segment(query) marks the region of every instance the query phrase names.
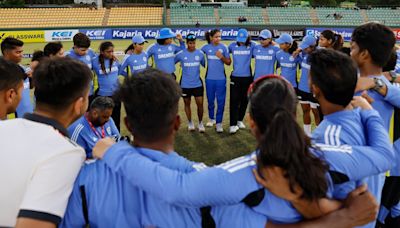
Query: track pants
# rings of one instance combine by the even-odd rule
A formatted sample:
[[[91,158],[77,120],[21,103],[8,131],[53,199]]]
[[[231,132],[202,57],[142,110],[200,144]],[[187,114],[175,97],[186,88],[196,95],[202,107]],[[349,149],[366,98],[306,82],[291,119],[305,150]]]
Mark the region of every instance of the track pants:
[[[236,126],[238,121],[243,121],[243,119],[246,113],[248,102],[247,92],[250,85],[253,81],[253,77],[249,76],[250,77],[239,77],[231,76],[230,87],[230,126]]]
[[[206,92],[207,96],[208,106],[209,119],[216,119],[216,123],[222,123],[223,116],[225,103],[226,95],[226,79],[222,80],[214,80],[206,79]],[[217,108],[216,117],[215,115],[215,98],[217,101]]]

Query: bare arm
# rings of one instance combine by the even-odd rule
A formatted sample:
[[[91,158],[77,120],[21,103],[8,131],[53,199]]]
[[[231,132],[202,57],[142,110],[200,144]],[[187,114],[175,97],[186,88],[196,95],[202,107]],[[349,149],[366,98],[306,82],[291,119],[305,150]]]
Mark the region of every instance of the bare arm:
[[[18,218],[17,221],[16,228],[56,228],[56,224],[50,222],[44,221],[28,218]]]
[[[302,227],[311,228],[317,228],[324,227],[328,228],[341,227],[341,228],[359,226],[364,225],[375,220],[378,210],[378,205],[371,193],[367,191],[367,187],[364,185],[351,192],[346,200],[345,207],[320,218],[314,220],[306,221],[295,224],[273,224],[270,222],[266,224],[265,228],[304,228]]]

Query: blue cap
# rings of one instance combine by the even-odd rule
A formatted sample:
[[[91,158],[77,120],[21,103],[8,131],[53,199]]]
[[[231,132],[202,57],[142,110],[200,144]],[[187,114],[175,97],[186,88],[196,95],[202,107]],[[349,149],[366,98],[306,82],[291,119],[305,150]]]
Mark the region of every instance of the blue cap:
[[[293,40],[292,36],[288,35],[290,34],[284,33],[279,37],[279,38],[274,41],[279,44],[288,43],[292,44]]]
[[[310,35],[306,35],[302,40],[301,44],[298,46],[303,50],[311,46],[317,45],[316,44],[316,38]]]
[[[142,35],[137,35],[132,38],[132,43],[140,44],[143,43],[147,42]]]
[[[248,33],[246,29],[240,29],[238,32],[236,39],[237,42],[241,42],[245,43],[246,42],[248,37]]]
[[[272,38],[272,33],[267,29],[265,29],[261,31],[259,35],[259,37],[264,39],[268,39]]]
[[[159,30],[159,35],[155,38],[158,39],[165,39],[172,38],[176,37],[176,34],[169,28],[163,28]]]

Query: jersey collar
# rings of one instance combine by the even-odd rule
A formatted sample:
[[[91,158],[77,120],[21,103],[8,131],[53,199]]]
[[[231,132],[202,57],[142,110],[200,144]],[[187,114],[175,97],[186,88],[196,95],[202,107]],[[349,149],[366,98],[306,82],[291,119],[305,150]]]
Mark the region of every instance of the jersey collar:
[[[60,123],[53,119],[49,118],[39,115],[32,113],[26,113],[24,116],[25,119],[36,122],[41,123],[52,126],[52,127],[60,132],[64,136],[69,138],[69,135],[67,129],[63,127]]]

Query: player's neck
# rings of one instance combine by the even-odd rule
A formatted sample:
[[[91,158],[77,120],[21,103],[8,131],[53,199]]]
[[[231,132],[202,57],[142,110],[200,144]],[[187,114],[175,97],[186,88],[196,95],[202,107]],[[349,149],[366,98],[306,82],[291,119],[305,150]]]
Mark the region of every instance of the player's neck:
[[[5,107],[5,105],[0,103],[0,107],[3,107],[1,108],[0,109],[0,120],[5,120],[7,117],[7,111]]]
[[[173,152],[174,150],[174,142],[169,139],[159,140],[156,142],[145,142],[137,138],[135,138],[134,142],[134,146],[139,147],[146,148],[158,151],[160,151],[167,154]]]
[[[334,113],[345,110],[346,108],[340,105],[334,104],[327,101],[323,101],[319,104],[321,104],[321,110],[324,115],[328,115]]]
[[[360,65],[359,71],[360,69],[360,77],[366,77],[371,76],[382,75],[382,68],[373,64],[365,64],[361,66]]]
[[[142,53],[142,51],[135,50],[134,49],[133,54],[138,55]]]
[[[66,128],[73,122],[73,118],[68,114],[64,114],[68,112],[61,112],[63,113],[54,112],[44,107],[40,107],[36,106],[36,108],[33,113],[38,115],[52,119],[56,121],[60,124],[65,128]]]

